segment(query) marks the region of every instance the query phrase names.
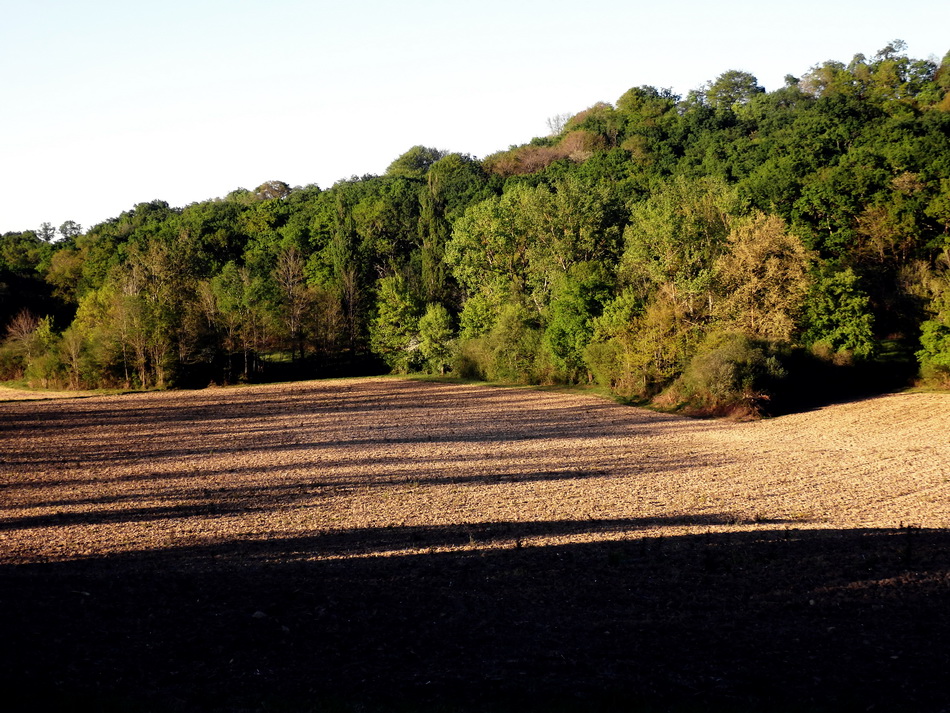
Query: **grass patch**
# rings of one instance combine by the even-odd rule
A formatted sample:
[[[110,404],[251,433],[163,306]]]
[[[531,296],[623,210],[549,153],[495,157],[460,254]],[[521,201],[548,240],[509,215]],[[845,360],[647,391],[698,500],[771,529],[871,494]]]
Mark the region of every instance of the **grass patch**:
[[[37,394],[37,400],[47,398],[53,395],[69,398],[80,398],[94,396],[111,396],[129,393],[144,393],[148,391],[157,391],[157,389],[140,390],[128,389],[91,389],[73,390],[58,388],[48,388],[32,386],[25,378],[15,380],[0,380],[0,401],[8,401],[12,399],[4,398],[3,389],[15,391],[33,393]],[[27,398],[18,400],[32,400]]]

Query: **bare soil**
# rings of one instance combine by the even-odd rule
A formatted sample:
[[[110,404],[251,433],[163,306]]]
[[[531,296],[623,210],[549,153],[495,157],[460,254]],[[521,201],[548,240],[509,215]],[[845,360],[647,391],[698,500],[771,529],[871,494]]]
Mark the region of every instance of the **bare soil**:
[[[380,378],[0,403],[0,678],[11,711],[43,708],[170,711],[621,710],[949,711],[950,704],[950,394],[898,394],[752,423],[694,420],[622,406],[587,395]]]

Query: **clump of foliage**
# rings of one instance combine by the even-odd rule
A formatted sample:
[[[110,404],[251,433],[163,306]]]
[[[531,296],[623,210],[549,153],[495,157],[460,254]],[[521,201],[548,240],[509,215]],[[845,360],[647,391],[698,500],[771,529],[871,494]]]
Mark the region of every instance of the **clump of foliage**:
[[[916,353],[921,365],[922,376],[926,382],[943,387],[950,387],[950,254],[944,253],[941,259],[943,269],[929,280],[927,286],[932,297],[930,304],[930,318],[921,323],[920,350]]]
[[[756,416],[766,412],[771,399],[787,374],[781,359],[782,349],[776,344],[735,332],[711,333],[699,346],[683,373],[663,395],[660,403],[677,403],[696,413],[711,415]]]

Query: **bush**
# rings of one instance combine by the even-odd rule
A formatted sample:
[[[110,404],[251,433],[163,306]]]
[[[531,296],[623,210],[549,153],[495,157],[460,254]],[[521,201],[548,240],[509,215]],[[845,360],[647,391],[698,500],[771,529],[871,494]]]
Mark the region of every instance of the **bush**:
[[[484,338],[477,338],[458,342],[451,364],[452,372],[462,378],[477,380],[487,380],[488,365],[491,360],[491,354]]]
[[[31,388],[52,388],[65,386],[67,382],[65,370],[58,354],[54,351],[50,351],[41,354],[31,360],[27,366],[25,373],[26,380]]]
[[[616,390],[623,374],[622,369],[622,353],[621,346],[617,337],[604,342],[592,342],[585,347],[584,356],[585,364],[593,376],[595,382],[601,386]]]
[[[921,366],[921,375],[926,382],[942,387],[950,387],[950,326],[939,319],[924,321],[921,327],[921,350],[916,354]]]
[[[542,357],[542,332],[531,320],[527,311],[519,305],[507,305],[502,310],[497,322],[489,334],[483,337],[460,340],[452,364],[453,371],[461,377],[515,383],[538,383],[545,381],[551,368]]]
[[[24,356],[18,345],[10,342],[0,343],[0,380],[11,380],[23,378],[26,366]]]
[[[684,370],[702,336],[702,326],[689,319],[682,305],[662,293],[646,304],[632,292],[622,294],[605,308],[601,316],[593,320],[594,334],[583,354],[586,367],[601,385],[607,386],[620,396],[641,399],[651,398],[672,383]]]
[[[787,377],[776,346],[768,341],[753,339],[739,332],[713,333],[703,341],[682,375],[664,395],[664,400],[684,403],[688,410],[709,415],[760,416],[783,378]]]

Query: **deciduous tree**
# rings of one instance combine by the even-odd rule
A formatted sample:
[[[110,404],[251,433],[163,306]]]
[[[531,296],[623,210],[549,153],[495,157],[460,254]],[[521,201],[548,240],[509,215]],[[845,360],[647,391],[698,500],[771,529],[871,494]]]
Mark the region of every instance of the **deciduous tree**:
[[[810,284],[809,271],[809,254],[796,236],[788,231],[784,222],[779,216],[758,214],[734,227],[727,239],[727,251],[716,261],[716,277],[720,294],[715,312],[728,326],[749,336],[776,341],[791,342],[798,328],[798,321]]]

